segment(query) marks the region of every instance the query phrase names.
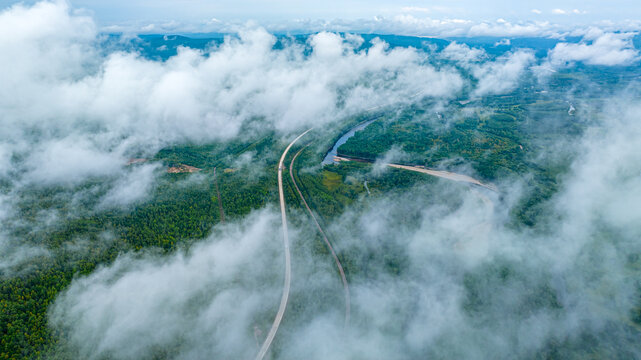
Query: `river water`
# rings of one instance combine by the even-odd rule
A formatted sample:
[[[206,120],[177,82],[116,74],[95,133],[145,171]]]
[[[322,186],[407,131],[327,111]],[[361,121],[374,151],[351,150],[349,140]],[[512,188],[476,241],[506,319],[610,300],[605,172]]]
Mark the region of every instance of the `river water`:
[[[338,139],[330,151],[326,155],[321,164],[324,165],[335,163],[334,158],[337,154],[337,151],[340,146],[346,143],[348,139],[355,135],[355,133],[366,128],[368,125],[377,120],[377,118],[373,118],[375,119],[368,120],[357,125],[352,128]]]

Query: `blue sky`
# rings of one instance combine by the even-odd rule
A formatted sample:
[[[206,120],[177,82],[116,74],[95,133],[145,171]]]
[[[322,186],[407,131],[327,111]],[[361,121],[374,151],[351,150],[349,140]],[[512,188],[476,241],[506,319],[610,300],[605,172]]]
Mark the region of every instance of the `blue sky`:
[[[641,5],[638,0],[589,1],[569,0],[512,1],[506,0],[473,1],[469,0],[431,1],[416,1],[348,0],[301,1],[287,0],[264,1],[256,0],[117,0],[105,1],[71,0],[72,7],[89,10],[101,27],[122,26],[143,27],[150,24],[164,24],[179,28],[196,29],[203,24],[219,22],[239,22],[254,20],[262,24],[281,24],[284,28],[286,22],[346,20],[346,27],[358,27],[361,20],[382,19],[404,19],[408,21],[430,19],[466,20],[477,22],[504,19],[512,23],[525,22],[551,23],[567,26],[605,23],[614,26],[627,20],[641,19]],[[0,0],[0,6],[4,8],[18,2],[13,0]],[[37,1],[28,0],[21,3],[29,4]]]

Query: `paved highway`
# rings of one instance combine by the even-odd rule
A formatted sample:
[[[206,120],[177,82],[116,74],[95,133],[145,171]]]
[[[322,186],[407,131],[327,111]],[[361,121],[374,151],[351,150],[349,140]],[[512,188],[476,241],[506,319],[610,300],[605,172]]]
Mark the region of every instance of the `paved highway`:
[[[290,149],[295,143],[313,129],[309,129],[293,140],[285,149],[280,159],[278,167],[278,182],[279,194],[282,222],[285,259],[285,277],[282,295],[280,305],[272,325],[255,359],[258,360],[263,360],[269,349],[273,341],[281,323],[287,306],[289,296],[291,281],[291,259],[289,243],[286,213],[286,206],[284,197],[282,173],[284,166],[284,161]],[[336,263],[340,273],[345,291],[346,301],[346,326],[348,322],[350,314],[350,306],[349,289],[343,268],[332,246],[309,207],[293,177],[293,167],[295,159],[300,154],[300,150],[294,157],[290,165],[290,175],[294,185],[305,206],[310,214],[330,251]],[[495,186],[490,184],[485,184],[469,176],[443,171],[432,170],[421,167],[409,166],[394,164],[389,164],[390,167],[425,173],[431,175],[445,178],[456,181],[471,183],[484,187],[493,191],[497,190]],[[351,159],[336,156],[334,160],[341,161],[350,161]]]
[[[285,312],[289,296],[291,279],[291,258],[290,253],[288,233],[282,176],[283,164],[286,156],[291,147],[302,137],[312,129],[309,129],[296,138],[287,146],[280,159],[278,169],[278,183],[283,232],[283,236],[285,259],[285,277],[283,291],[279,308],[272,325],[255,359],[260,360],[264,358],[270,347],[277,332]]]

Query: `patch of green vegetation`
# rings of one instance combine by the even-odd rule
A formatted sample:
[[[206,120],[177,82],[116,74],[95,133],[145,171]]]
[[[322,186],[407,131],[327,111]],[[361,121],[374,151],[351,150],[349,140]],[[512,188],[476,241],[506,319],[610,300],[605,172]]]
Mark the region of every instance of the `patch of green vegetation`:
[[[179,163],[204,168],[199,174],[164,174],[149,200],[126,211],[115,209],[95,210],[96,198],[81,202],[70,203],[66,188],[48,188],[34,189],[19,203],[21,218],[26,225],[13,229],[12,236],[22,242],[45,248],[48,254],[34,258],[13,274],[0,274],[0,359],[19,359],[48,358],[62,344],[65,334],[55,332],[48,324],[47,314],[50,306],[58,294],[68,287],[74,277],[89,274],[99,265],[109,264],[124,252],[152,249],[169,253],[205,237],[220,220],[217,195],[212,177],[215,165],[221,169],[233,166],[238,155],[249,149],[266,161],[254,168],[242,168],[232,172],[216,171],[226,218],[233,219],[247,215],[251,210],[263,207],[269,202],[276,203],[274,160],[269,154],[274,139],[270,136],[251,141],[227,144],[193,145],[164,149],[153,159],[162,161],[169,166]],[[76,213],[56,227],[37,230],[28,225],[35,222],[42,210],[55,210],[65,214]],[[74,190],[90,189],[101,184],[98,179]],[[68,358],[65,354],[56,356]]]
[[[110,264],[122,253],[150,249],[162,253],[170,253],[204,237],[221,221],[218,204],[219,200],[228,219],[239,218],[258,208],[278,203],[276,175],[277,158],[284,146],[271,134],[257,138],[210,144],[182,144],[162,149],[151,160],[170,166],[183,164],[204,169],[198,174],[164,174],[149,200],[127,211],[115,209],[95,210],[95,201],[102,193],[72,203],[65,188],[35,188],[18,203],[19,217],[25,223],[12,229],[11,236],[26,244],[42,247],[48,254],[33,258],[14,274],[0,274],[0,359],[21,359],[44,358],[63,345],[65,334],[52,330],[47,323],[47,313],[56,296],[67,288],[74,277],[91,273],[97,266]],[[568,113],[569,103],[564,100],[567,91],[586,80],[608,85],[634,79],[638,71],[616,73],[587,68],[584,73],[562,72],[550,78],[547,93],[527,87],[506,95],[447,104],[446,110],[435,112],[429,103],[407,106],[396,113],[364,114],[347,120],[336,132],[335,139],[355,124],[374,117],[380,118],[353,137],[338,150],[342,154],[372,160],[397,147],[408,155],[401,162],[418,165],[454,167],[469,163],[478,177],[490,181],[508,178],[523,180],[527,194],[512,212],[514,226],[533,226],[545,215],[543,204],[558,191],[560,178],[567,172],[570,159],[540,162],[534,156],[561,137],[572,141],[592,119]],[[372,164],[357,162],[345,162],[318,168],[321,156],[308,149],[302,153],[295,167],[294,176],[306,199],[324,227],[350,207],[354,212],[366,209],[369,201],[423,184],[434,185],[441,179],[394,168],[375,175]],[[404,272],[408,256],[400,247],[384,244],[365,253],[338,252],[348,276],[372,277],[383,269],[392,276]],[[481,314],[491,306],[492,294],[484,293],[488,288],[506,286],[513,280],[528,275],[517,272],[514,263],[479,269],[479,274],[465,274],[465,310],[470,314]],[[525,319],[528,309],[549,309],[553,312],[560,307],[556,292],[542,281],[520,305]],[[540,358],[563,357],[585,340],[565,342],[552,340]],[[36,229],[32,227],[45,210],[58,211],[63,218],[60,224],[50,228]],[[578,108],[600,106],[599,95],[583,89],[573,95]],[[286,200],[290,205],[301,204],[287,174],[285,178]],[[102,179],[95,179],[75,190],[89,191],[100,187]],[[632,326],[641,326],[641,308],[635,308],[630,316]],[[236,163],[240,155],[251,152],[256,160],[249,165]],[[581,353],[588,356],[609,355],[604,349],[587,349]],[[327,251],[320,239],[313,247],[318,254],[326,255]],[[220,200],[212,180],[214,167],[220,192]],[[164,358],[169,350],[161,349],[157,357]],[[404,214],[410,226],[414,214]],[[0,183],[0,191],[11,185]],[[636,259],[631,266],[640,266]]]
[[[416,110],[410,109],[393,121],[373,123],[365,129],[357,133],[339,148],[339,154],[372,160],[381,156],[395,146],[403,150],[410,157],[403,162],[431,167],[437,166],[440,162],[458,157],[471,163],[478,174],[483,178],[491,180],[514,173],[523,173],[526,169],[525,161],[526,147],[528,143],[519,130],[524,120],[522,112],[512,109],[486,114],[477,109],[473,113],[465,115],[454,113],[434,115],[434,118],[446,116],[451,118],[451,125],[440,129],[429,117],[418,121],[415,116]]]
[[[330,191],[333,191],[337,189],[340,185],[342,183],[342,179],[341,175],[337,174],[337,173],[325,170],[323,172],[322,184]]]

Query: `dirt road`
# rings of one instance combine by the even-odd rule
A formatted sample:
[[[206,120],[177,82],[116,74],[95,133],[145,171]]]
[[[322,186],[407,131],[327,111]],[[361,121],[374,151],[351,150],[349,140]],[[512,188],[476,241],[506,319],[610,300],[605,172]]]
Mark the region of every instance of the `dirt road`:
[[[326,245],[330,251],[338,269],[343,284],[345,296],[345,304],[346,308],[345,313],[345,327],[347,327],[349,323],[350,313],[350,295],[348,283],[344,271],[343,267],[333,247],[309,206],[294,178],[293,173],[294,164],[296,159],[305,148],[303,148],[296,153],[292,159],[289,170],[291,179],[293,184],[310,216],[315,224]]]
[[[445,178],[451,180],[460,182],[464,182],[474,184],[488,189],[492,191],[497,192],[497,188],[492,184],[487,184],[483,183],[478,180],[466,175],[459,174],[446,171],[434,170],[416,166],[410,166],[394,164],[388,164],[388,166],[395,168],[403,169],[427,174],[438,177]]]

